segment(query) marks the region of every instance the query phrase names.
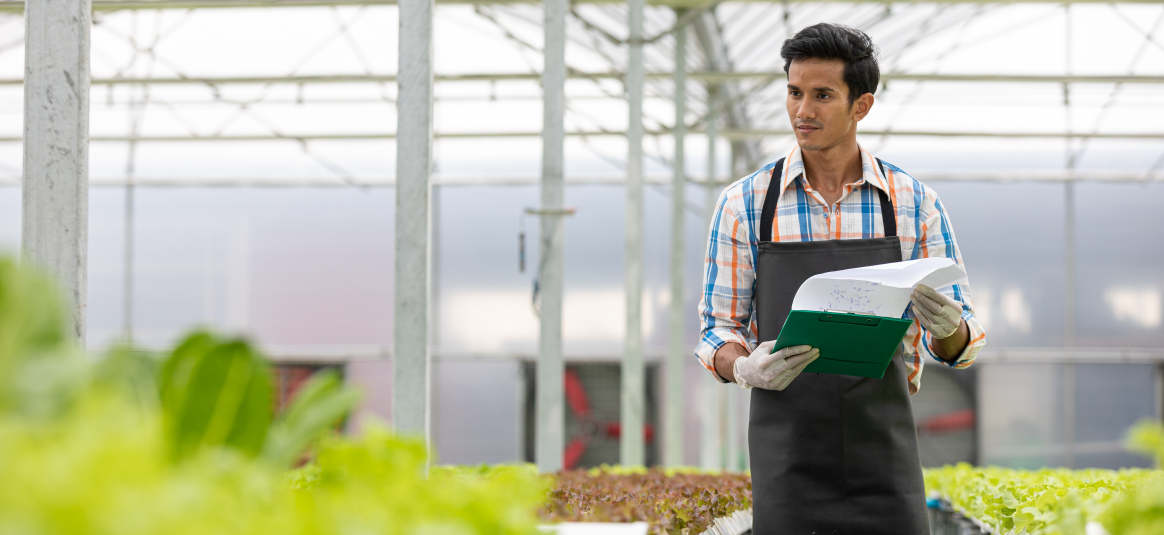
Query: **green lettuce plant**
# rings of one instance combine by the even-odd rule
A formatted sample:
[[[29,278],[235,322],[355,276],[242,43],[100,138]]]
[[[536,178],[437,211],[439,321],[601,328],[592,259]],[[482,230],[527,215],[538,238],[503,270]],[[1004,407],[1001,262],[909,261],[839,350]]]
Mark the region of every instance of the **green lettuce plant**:
[[[1142,476],[1130,490],[1117,497],[1101,515],[1101,523],[1109,533],[1123,535],[1152,535],[1164,533],[1164,473],[1159,469],[1164,468],[1164,427],[1159,422],[1145,421],[1133,427],[1128,436],[1128,447],[1154,458],[1157,469]]]
[[[1032,471],[990,467],[974,467],[964,463],[925,471],[926,489],[944,496],[958,509],[979,520],[999,533],[1054,535],[1086,534],[1088,524],[1099,524],[1111,535],[1153,535],[1164,533],[1164,473],[1159,469],[1164,463],[1164,427],[1157,422],[1145,422],[1133,427],[1128,436],[1128,447],[1154,458],[1158,469],[1084,470],[1050,469]]]
[[[425,445],[376,428],[349,439],[332,433],[358,399],[335,374],[320,374],[308,382],[282,414],[273,415],[270,372],[262,358],[244,340],[220,338],[205,332],[192,333],[172,350],[156,355],[120,346],[97,358],[88,358],[69,343],[62,306],[50,282],[12,261],[0,260],[0,532],[25,535],[254,534],[536,534],[536,508],[545,501],[549,483],[529,467],[428,470]],[[310,452],[310,462],[301,468],[288,470]]]

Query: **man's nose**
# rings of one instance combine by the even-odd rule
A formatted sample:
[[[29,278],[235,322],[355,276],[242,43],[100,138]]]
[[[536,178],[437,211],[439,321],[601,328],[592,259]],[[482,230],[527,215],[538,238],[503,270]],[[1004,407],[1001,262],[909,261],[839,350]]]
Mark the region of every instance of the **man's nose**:
[[[815,117],[815,108],[808,99],[803,99],[796,107],[795,117],[800,120],[807,120]]]

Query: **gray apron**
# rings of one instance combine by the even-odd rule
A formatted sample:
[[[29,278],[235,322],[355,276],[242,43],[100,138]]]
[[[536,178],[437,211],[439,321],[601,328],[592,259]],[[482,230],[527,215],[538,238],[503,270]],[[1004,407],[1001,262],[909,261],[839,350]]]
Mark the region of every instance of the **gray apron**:
[[[752,477],[753,507],[753,530],[756,535],[849,534],[923,535],[929,533],[921,469],[902,353],[897,351],[882,379],[803,372],[783,391],[752,389],[748,438]],[[783,164],[782,158],[774,168],[762,213],[756,281],[755,308],[760,342],[775,339],[789,312],[793,296],[801,283],[813,274],[902,260],[893,207],[884,192],[878,190],[886,238],[775,243],[771,234]]]

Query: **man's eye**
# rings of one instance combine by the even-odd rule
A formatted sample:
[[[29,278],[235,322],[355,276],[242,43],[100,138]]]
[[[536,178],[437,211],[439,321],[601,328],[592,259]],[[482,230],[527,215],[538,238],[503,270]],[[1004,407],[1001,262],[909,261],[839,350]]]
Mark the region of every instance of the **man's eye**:
[[[788,93],[792,96],[800,96],[800,92],[795,90],[792,90]]]
[[[830,98],[831,97],[829,94],[825,93],[822,93],[818,95],[818,98],[822,100],[826,100]]]

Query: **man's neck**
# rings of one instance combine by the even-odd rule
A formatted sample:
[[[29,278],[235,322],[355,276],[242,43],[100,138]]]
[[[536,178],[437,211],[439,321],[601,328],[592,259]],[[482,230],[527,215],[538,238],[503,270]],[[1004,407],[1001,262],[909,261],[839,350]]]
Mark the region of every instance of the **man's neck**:
[[[846,143],[823,150],[801,150],[801,155],[804,162],[806,176],[813,188],[830,193],[839,193],[845,184],[858,181],[862,175],[862,168],[860,150],[855,140],[850,143]]]

